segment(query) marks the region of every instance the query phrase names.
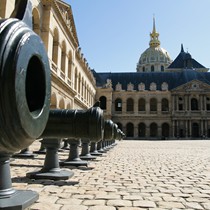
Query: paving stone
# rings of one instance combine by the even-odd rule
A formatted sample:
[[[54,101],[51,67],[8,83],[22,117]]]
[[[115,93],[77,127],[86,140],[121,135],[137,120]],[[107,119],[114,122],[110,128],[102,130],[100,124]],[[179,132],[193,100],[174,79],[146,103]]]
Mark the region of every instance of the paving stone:
[[[123,200],[132,200],[130,201],[137,200],[142,200],[144,199],[140,196],[136,195],[125,195],[127,196],[123,196]]]
[[[79,205],[67,205],[63,206],[60,210],[88,210],[88,207],[87,206]]]
[[[205,210],[210,210],[210,202],[206,203],[202,203],[201,205],[203,206]]]
[[[133,201],[133,205],[134,207],[138,207],[151,208],[149,207],[155,208],[156,206],[155,202],[151,201]]]
[[[186,202],[185,205],[186,207],[200,210],[203,210],[203,207],[199,204],[195,202]]]
[[[119,199],[122,197],[119,195],[113,194],[110,194],[106,195],[97,195],[96,194],[95,199],[108,200],[114,199],[113,200]]]
[[[145,208],[131,207],[119,207],[118,210],[145,210]]]
[[[57,204],[43,203],[37,203],[33,204],[30,208],[30,210],[47,210],[51,209],[56,210],[60,210],[62,206],[62,205]]]
[[[57,199],[59,200],[55,203],[60,204],[75,205],[80,205],[81,204],[83,200],[81,199],[76,199],[72,198],[70,199]]]
[[[116,210],[116,208],[115,207],[107,206],[93,206],[88,209],[89,210]],[[78,210],[79,210],[79,209],[78,208]]]
[[[127,207],[132,206],[132,201],[124,200],[108,200],[107,202],[107,206],[112,206],[123,207]]]
[[[165,208],[175,208],[184,209],[185,207],[182,203],[176,202],[166,202],[160,201],[162,202],[158,202],[158,207]]]
[[[104,200],[84,200],[82,204],[86,206],[97,206],[95,205],[100,206],[104,206],[106,201]]]

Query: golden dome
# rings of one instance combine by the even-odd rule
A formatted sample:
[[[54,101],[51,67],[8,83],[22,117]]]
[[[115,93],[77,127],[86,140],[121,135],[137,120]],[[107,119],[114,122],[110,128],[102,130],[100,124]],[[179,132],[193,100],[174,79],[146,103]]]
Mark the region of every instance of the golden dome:
[[[159,37],[159,33],[156,30],[155,24],[155,20],[153,17],[153,30],[151,34],[150,32],[150,37],[151,39],[149,45],[151,46],[145,50],[141,55],[137,65],[137,70],[138,72],[142,72],[161,71],[165,71],[165,70],[171,62],[171,59],[169,53],[164,49],[160,47],[160,42],[158,38]]]

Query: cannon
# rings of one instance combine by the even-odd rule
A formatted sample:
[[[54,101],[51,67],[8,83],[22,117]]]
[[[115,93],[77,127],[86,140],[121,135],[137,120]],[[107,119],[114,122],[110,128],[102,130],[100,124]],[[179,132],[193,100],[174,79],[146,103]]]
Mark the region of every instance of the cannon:
[[[32,31],[32,3],[28,0],[16,0],[15,4],[15,8],[10,18],[0,20],[0,107],[0,192],[0,209],[21,209],[26,208],[38,199],[38,194],[32,191],[13,190],[12,186],[9,159],[12,154],[23,149],[28,147],[33,141],[43,133],[48,119],[50,103],[51,89],[50,67],[47,54],[41,38]]]
[[[64,138],[68,138],[68,141],[74,141],[79,138],[90,138],[97,142],[101,139],[103,135],[104,125],[103,111],[98,107],[92,107],[87,110],[76,110],[60,109],[56,109],[50,110],[49,117],[46,127],[44,131],[39,138],[43,138],[42,143],[46,149],[46,156],[43,168],[41,170],[27,173],[26,176],[33,179],[41,179],[64,180],[74,175],[72,171],[61,170],[59,164],[58,154],[58,150],[60,146],[61,140]],[[71,155],[68,160],[72,159]],[[87,163],[81,162],[82,165]]]

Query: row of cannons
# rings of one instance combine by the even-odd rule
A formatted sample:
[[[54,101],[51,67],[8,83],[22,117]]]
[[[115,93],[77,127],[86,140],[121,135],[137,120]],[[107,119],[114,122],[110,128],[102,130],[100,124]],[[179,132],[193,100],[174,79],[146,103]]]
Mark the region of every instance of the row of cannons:
[[[35,141],[42,139],[42,147],[39,152],[46,148],[46,155],[43,168],[39,171],[28,173],[27,176],[34,179],[39,178],[66,179],[72,176],[73,172],[60,169],[60,165],[65,166],[72,164],[88,164],[82,160],[83,156],[90,156],[88,149],[89,142],[91,142],[91,153],[99,153],[101,143],[105,144],[116,139],[121,139],[124,135],[111,120],[105,121],[102,110],[97,105],[87,110],[50,110],[51,83],[50,68],[48,57],[43,43],[40,37],[32,31],[32,5],[30,0],[15,0],[15,8],[9,19],[0,19],[0,121],[0,209],[23,209],[27,208],[38,199],[38,193],[28,190],[16,190],[12,188],[12,184],[10,172],[10,157],[21,151],[20,154],[27,152],[27,148]],[[58,155],[58,151],[61,139],[65,139],[70,146],[69,158],[59,164]],[[82,142],[82,154],[78,157],[78,147],[80,139]]]

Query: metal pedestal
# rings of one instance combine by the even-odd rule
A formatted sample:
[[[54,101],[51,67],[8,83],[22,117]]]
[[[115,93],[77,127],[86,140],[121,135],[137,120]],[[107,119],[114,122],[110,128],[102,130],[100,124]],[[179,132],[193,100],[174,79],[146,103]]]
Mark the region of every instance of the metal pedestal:
[[[71,171],[61,170],[59,165],[58,150],[59,149],[61,140],[59,139],[43,139],[42,141],[43,145],[46,149],[47,150],[44,164],[43,168],[39,171],[31,172],[26,174],[26,176],[32,179],[43,179],[60,180],[64,180],[68,179],[74,175],[75,174]]]
[[[10,172],[10,165],[9,156],[1,155],[0,153],[0,209],[5,210],[20,210],[25,209],[32,205],[35,201],[37,201],[39,197],[38,193],[30,190],[16,190],[12,188],[12,184]]]
[[[68,140],[68,144],[70,144],[70,148],[69,155],[68,159],[64,160],[66,161],[60,162],[60,166],[77,166],[75,167],[82,166],[87,166],[89,162],[81,160],[79,156],[79,148],[78,148],[80,144],[80,140],[76,139],[70,139],[72,140]]]

